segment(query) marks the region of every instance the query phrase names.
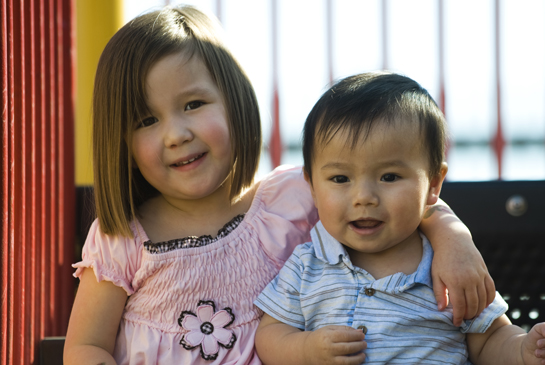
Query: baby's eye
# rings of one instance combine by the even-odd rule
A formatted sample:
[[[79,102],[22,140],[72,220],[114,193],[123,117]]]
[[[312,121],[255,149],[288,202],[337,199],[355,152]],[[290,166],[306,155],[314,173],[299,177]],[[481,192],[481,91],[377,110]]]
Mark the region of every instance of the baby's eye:
[[[398,180],[399,178],[399,176],[395,174],[389,173],[387,174],[386,174],[381,177],[381,181],[389,182],[393,182]]]
[[[196,109],[203,105],[205,103],[201,101],[192,101],[187,104],[185,110],[191,110]]]
[[[152,125],[159,121],[158,120],[158,119],[154,117],[149,117],[144,119],[139,123],[138,127],[147,127]]]
[[[349,181],[348,177],[342,175],[338,175],[333,177],[332,176],[331,180],[336,183],[340,184],[345,183]]]

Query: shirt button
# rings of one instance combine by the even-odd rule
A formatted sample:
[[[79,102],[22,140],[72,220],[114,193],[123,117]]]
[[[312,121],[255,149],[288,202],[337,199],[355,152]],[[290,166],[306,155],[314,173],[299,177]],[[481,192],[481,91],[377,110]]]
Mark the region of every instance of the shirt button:
[[[367,334],[367,332],[368,330],[366,326],[362,325],[361,325],[357,327],[357,329],[362,330],[363,333],[366,334]]]
[[[366,288],[365,290],[365,294],[368,296],[373,296],[375,293],[375,289],[371,288]]]

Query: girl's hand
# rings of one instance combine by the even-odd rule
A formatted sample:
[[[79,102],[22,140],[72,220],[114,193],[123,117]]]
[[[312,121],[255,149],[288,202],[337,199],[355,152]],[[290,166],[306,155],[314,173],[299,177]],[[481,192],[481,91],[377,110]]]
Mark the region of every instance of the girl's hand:
[[[367,348],[367,344],[364,340],[366,335],[361,331],[347,326],[342,326],[330,325],[309,333],[304,343],[305,363],[310,364],[336,364],[357,365],[363,363],[366,355],[362,352]]]
[[[445,203],[440,200],[437,204],[429,208],[425,215],[420,228],[428,238],[434,249],[434,258],[432,264],[432,273],[433,287],[439,310],[443,310],[447,306],[449,299],[453,307],[453,324],[460,327],[463,319],[470,319],[480,314],[493,300],[495,296],[495,286],[480,253],[474,245],[469,230],[456,216]]]
[[[460,327],[463,319],[470,319],[479,315],[493,300],[495,296],[495,285],[478,250],[474,246],[471,240],[467,241],[452,242],[450,253],[444,250],[436,251],[432,265],[432,273],[433,287],[439,310],[443,310],[448,304],[449,299],[453,307],[453,324]]]

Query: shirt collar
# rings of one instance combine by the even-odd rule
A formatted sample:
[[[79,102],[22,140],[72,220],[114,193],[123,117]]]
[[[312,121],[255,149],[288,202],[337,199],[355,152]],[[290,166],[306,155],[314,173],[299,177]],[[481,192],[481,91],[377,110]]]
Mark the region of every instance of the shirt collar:
[[[326,263],[333,265],[335,265],[342,261],[342,258],[346,256],[348,259],[348,255],[343,245],[341,244],[329,234],[323,226],[321,221],[318,222],[311,231],[311,237],[316,255],[317,258]]]
[[[423,253],[421,261],[415,272],[409,275],[398,273],[393,276],[399,276],[398,280],[377,280],[377,286],[381,287],[385,285],[389,288],[380,288],[386,291],[402,292],[418,283],[433,288],[431,276],[431,264],[433,257],[433,250],[426,236],[420,232],[423,245]],[[331,265],[335,265],[344,261],[353,271],[354,269],[347,252],[343,245],[330,235],[323,226],[320,220],[311,231],[311,237],[316,257],[320,260]],[[395,282],[395,288],[391,287],[393,282]],[[381,286],[379,282],[385,282]]]

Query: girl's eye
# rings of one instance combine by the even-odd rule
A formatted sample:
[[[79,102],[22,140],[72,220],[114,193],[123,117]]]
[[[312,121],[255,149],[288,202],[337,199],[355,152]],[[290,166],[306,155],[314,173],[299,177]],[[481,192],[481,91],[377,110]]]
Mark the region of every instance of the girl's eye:
[[[339,176],[334,176],[331,180],[336,183],[340,184],[348,182],[350,180],[347,177],[342,175],[337,175]]]
[[[398,180],[400,176],[393,174],[389,173],[391,174],[386,174],[381,177],[381,181],[389,182],[393,182]]]
[[[141,127],[147,127],[152,125],[159,121],[158,120],[158,119],[154,117],[148,117],[141,121],[138,126]]]
[[[201,101],[192,101],[187,104],[185,110],[191,110],[196,109],[203,105],[205,103]]]

